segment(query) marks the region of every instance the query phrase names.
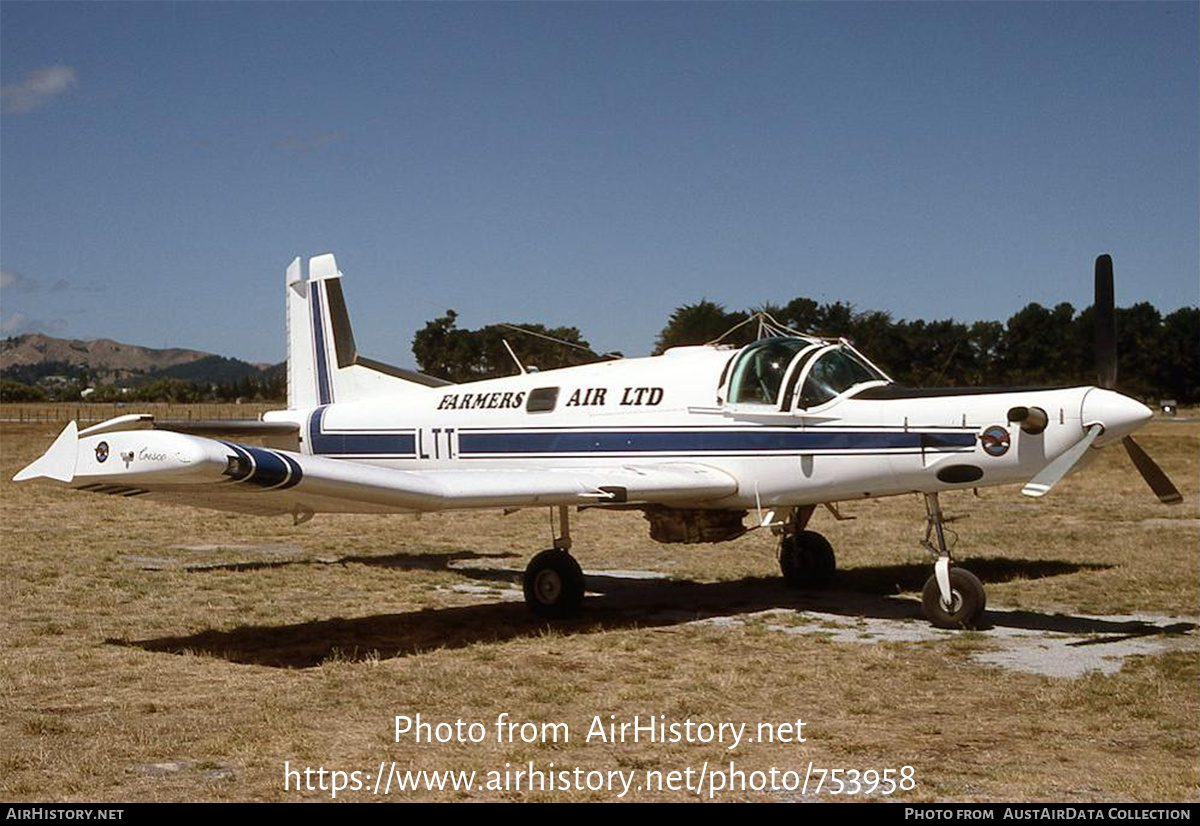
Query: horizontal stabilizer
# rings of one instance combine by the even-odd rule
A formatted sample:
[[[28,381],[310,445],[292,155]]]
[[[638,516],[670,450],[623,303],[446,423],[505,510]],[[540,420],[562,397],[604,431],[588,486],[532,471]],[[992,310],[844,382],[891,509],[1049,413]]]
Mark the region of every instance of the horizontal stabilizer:
[[[112,418],[80,430],[78,436],[83,437],[121,430],[129,430],[149,428],[154,427],[154,414],[127,414]]]
[[[154,422],[155,429],[194,435],[234,438],[284,437],[297,435],[300,428],[299,424],[291,422],[250,420],[163,420]]]
[[[290,437],[298,435],[300,427],[298,423],[286,421],[265,421],[254,419],[205,420],[159,420],[152,414],[125,414],[85,428],[78,432],[79,438],[124,430],[151,429],[214,437],[243,438]]]

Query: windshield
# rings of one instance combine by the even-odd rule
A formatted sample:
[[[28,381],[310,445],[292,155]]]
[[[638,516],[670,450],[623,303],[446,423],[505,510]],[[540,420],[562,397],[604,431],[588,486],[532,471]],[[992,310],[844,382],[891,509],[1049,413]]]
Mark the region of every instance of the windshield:
[[[850,350],[842,346],[838,346],[827,351],[818,357],[809,370],[800,394],[799,406],[803,408],[813,407],[825,403],[855,386],[867,382],[886,381],[886,377],[866,363]]]

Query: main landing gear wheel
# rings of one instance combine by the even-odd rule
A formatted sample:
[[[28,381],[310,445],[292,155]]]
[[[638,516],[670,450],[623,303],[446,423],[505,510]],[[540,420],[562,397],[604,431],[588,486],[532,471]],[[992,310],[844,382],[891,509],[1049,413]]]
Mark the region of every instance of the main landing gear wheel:
[[[524,574],[524,594],[527,605],[537,615],[549,618],[558,618],[573,615],[581,609],[584,593],[584,579],[582,570],[576,560],[566,550],[550,549],[537,554],[529,563]]]
[[[785,536],[781,541],[779,552],[779,561],[782,574],[787,585],[794,588],[821,589],[829,585],[834,575],[836,568],[835,554],[829,542],[819,533],[811,531],[803,531],[799,533]]]
[[[961,568],[951,568],[949,572],[951,595],[950,604],[946,604],[942,599],[936,575],[930,576],[923,589],[922,604],[925,616],[936,627],[949,629],[974,628],[983,614],[986,606],[986,595],[983,585],[977,577],[969,571]]]

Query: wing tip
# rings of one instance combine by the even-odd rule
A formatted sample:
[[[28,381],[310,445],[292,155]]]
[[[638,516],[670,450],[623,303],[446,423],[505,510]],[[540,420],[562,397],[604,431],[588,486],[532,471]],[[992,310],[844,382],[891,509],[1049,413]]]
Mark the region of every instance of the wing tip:
[[[74,479],[77,459],[78,425],[73,419],[63,430],[44,454],[17,473],[13,478],[14,483],[40,478],[47,478],[68,483]]]

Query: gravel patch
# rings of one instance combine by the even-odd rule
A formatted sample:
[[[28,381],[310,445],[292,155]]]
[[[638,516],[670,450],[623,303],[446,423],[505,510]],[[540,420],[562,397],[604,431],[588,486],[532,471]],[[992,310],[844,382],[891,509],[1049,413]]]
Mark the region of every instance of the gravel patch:
[[[990,627],[973,635],[982,650],[968,654],[972,660],[982,665],[1064,679],[1075,679],[1094,672],[1109,674],[1118,672],[1130,657],[1158,655],[1172,650],[1200,650],[1196,617],[1176,617],[1147,614],[1098,616],[1086,615],[1056,615],[1045,619],[1043,628],[1033,627],[1028,612],[990,608],[984,618]],[[947,642],[964,632],[934,628],[925,619],[896,617],[858,617],[812,609],[802,610],[774,609],[748,614],[706,618],[688,624],[723,629],[740,627],[754,621],[762,622],[768,630],[782,634],[820,636],[837,643],[855,644]],[[914,600],[895,598],[899,602],[917,604]]]

